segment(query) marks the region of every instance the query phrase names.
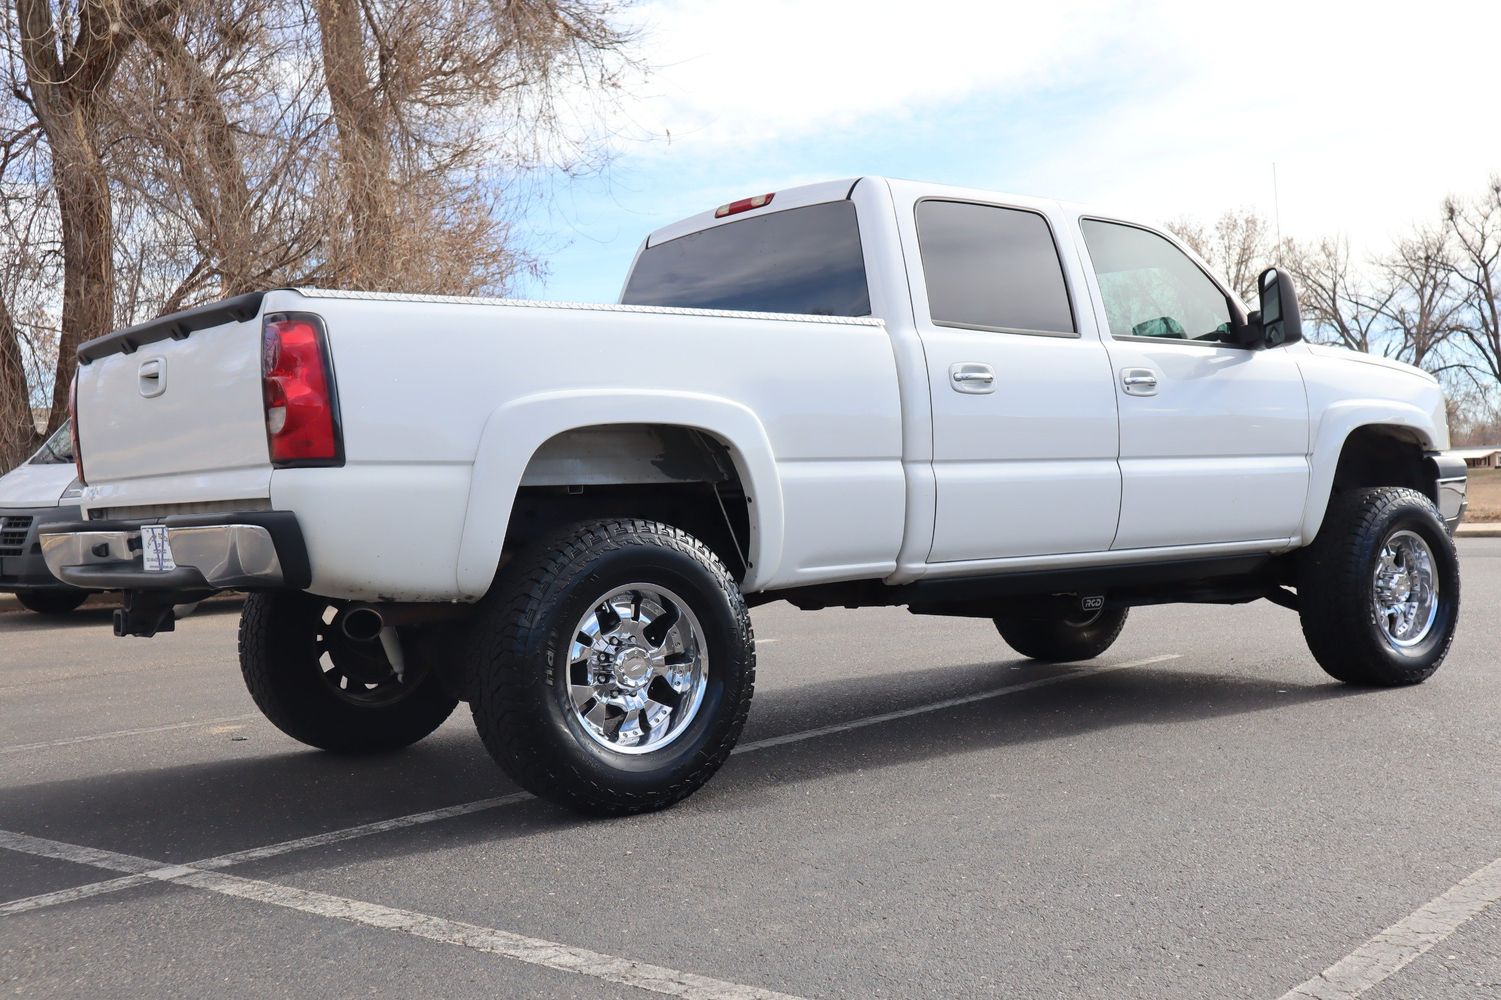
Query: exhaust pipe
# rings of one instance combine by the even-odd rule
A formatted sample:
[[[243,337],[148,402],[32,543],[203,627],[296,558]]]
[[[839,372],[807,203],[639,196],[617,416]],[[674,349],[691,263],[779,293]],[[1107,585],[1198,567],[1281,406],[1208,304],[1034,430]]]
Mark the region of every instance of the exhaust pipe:
[[[413,604],[393,603],[378,605],[355,603],[345,607],[337,621],[345,637],[357,642],[379,641],[391,666],[399,681],[405,681],[405,657],[397,630],[397,625],[412,625],[459,618],[469,614],[471,607],[461,604]]]
[[[405,659],[395,625],[387,623],[381,612],[368,605],[356,605],[346,609],[342,616],[340,625],[343,632],[350,640],[360,642],[379,640],[387,659],[399,682],[404,681]]]
[[[346,637],[354,641],[365,642],[378,638],[386,625],[383,615],[375,608],[365,605],[355,605],[345,610],[342,616],[341,628]]]

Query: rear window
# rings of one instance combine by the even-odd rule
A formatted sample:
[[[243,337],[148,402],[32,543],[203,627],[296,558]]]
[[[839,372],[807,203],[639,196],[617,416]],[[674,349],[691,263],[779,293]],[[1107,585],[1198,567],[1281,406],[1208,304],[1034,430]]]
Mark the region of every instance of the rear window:
[[[718,226],[647,248],[639,257],[621,300],[626,304],[856,317],[870,315],[869,293],[854,203],[841,201],[787,210]]]

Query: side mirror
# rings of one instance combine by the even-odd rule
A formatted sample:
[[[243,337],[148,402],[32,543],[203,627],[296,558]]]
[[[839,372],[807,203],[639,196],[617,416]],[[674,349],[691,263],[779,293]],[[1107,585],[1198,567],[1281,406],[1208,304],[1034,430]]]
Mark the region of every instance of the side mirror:
[[[1259,276],[1257,284],[1260,296],[1260,311],[1258,316],[1253,316],[1251,326],[1261,328],[1255,339],[1259,341],[1259,346],[1276,347],[1302,340],[1301,317],[1295,292],[1291,280],[1286,273],[1274,268],[1268,268]]]

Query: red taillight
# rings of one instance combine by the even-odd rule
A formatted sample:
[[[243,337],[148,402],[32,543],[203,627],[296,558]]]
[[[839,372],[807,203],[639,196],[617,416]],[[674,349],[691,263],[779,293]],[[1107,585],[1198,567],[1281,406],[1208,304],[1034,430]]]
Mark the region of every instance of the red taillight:
[[[715,218],[720,218],[762,207],[773,201],[774,192],[739,200],[718,207],[715,212]]]
[[[282,466],[342,464],[343,456],[333,375],[321,321],[315,315],[285,314],[267,319],[264,327],[262,361],[265,420],[272,463]]]
[[[80,442],[77,399],[77,390],[78,378],[76,372],[70,386],[68,403],[69,409],[70,433],[70,441],[75,460],[76,476],[80,485],[86,485]]]

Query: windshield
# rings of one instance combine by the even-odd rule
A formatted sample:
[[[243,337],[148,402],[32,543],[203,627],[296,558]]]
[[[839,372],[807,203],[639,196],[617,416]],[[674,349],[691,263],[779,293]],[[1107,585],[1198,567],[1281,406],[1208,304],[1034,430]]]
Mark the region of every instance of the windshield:
[[[647,248],[641,253],[621,299],[626,304],[841,316],[869,316],[869,294],[854,204],[840,201],[781,211],[707,229]]]
[[[30,459],[30,464],[46,465],[61,464],[74,464],[74,458],[71,441],[70,421],[65,421],[44,443],[40,450]]]

